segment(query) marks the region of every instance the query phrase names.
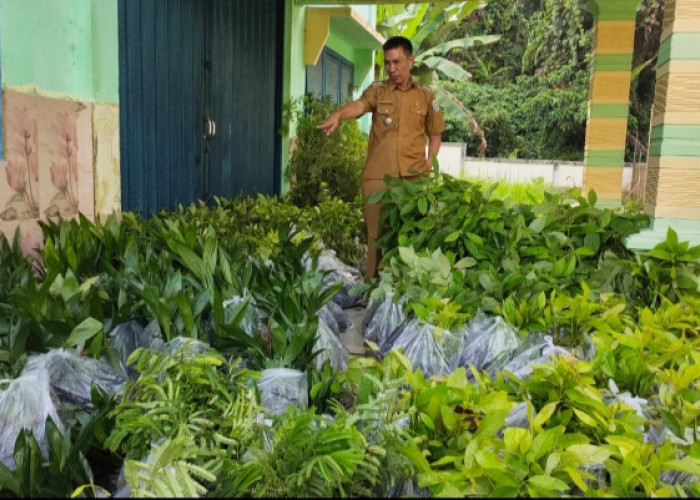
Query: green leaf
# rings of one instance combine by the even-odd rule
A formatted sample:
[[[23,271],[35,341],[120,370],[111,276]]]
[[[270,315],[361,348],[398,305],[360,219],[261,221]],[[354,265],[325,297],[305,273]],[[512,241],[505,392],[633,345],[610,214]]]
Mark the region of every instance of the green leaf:
[[[7,490],[13,493],[17,497],[23,496],[21,494],[20,484],[18,479],[15,475],[4,463],[0,461],[0,491]]]
[[[569,485],[563,481],[559,479],[555,478],[551,476],[541,475],[536,475],[528,478],[527,480],[528,484],[536,488],[541,489],[547,490],[566,491],[570,489]]]
[[[543,230],[547,223],[547,219],[546,216],[541,216],[534,219],[528,226],[531,232],[538,234]]]
[[[660,414],[662,420],[666,427],[676,436],[682,439],[685,439],[684,433],[680,423],[676,417],[669,410],[665,409],[661,409]]]
[[[461,234],[461,231],[454,231],[445,237],[444,242],[447,243],[453,242],[459,238]]]
[[[77,347],[79,351],[82,349],[86,341],[90,339],[94,336],[103,331],[103,323],[89,316],[73,329],[66,340],[64,345],[67,347]]]
[[[600,245],[600,235],[597,233],[587,233],[584,238],[584,245],[588,248],[594,253],[598,252]]]
[[[433,430],[435,429],[435,425],[429,415],[425,413],[421,412],[419,414],[420,419],[421,419],[428,429]]]
[[[526,435],[529,435],[529,431],[526,429],[515,427],[507,427],[504,431],[504,435],[503,439],[506,449],[510,451],[517,452],[520,444],[523,439]]]
[[[608,459],[611,453],[609,450],[599,446],[588,444],[575,444],[568,447],[566,451],[574,455],[580,462],[583,466],[601,464]]]
[[[475,266],[477,263],[476,259],[473,258],[468,256],[461,259],[453,265],[456,270],[468,268]]]
[[[426,198],[422,197],[418,199],[418,209],[421,214],[424,215],[427,213],[428,209],[428,204]]]
[[[666,462],[662,466],[662,470],[670,470],[672,469],[691,474],[699,478],[700,478],[700,460],[697,459],[690,456],[686,456],[680,459],[670,460]]]
[[[596,190],[590,189],[588,192],[588,200],[589,204],[591,207],[595,206],[595,205],[597,201],[597,195],[595,191]]]
[[[500,429],[504,426],[506,416],[509,412],[509,410],[496,410],[486,414],[474,435],[475,438],[489,438],[495,436]]]
[[[437,56],[430,56],[422,59],[422,63],[429,67],[442,73],[450,79],[457,81],[467,81],[471,78],[471,74],[459,65],[445,58]]]
[[[573,410],[575,414],[578,418],[583,424],[594,428],[598,426],[598,424],[595,419],[588,415],[585,411],[574,408]]]
[[[478,277],[480,285],[483,287],[485,291],[489,292],[493,292],[496,284],[489,271],[485,270],[480,272]]]
[[[558,442],[563,434],[565,429],[561,426],[558,426],[540,433],[536,434],[532,442],[528,455],[528,459],[534,462],[546,454],[551,452],[558,444]]]

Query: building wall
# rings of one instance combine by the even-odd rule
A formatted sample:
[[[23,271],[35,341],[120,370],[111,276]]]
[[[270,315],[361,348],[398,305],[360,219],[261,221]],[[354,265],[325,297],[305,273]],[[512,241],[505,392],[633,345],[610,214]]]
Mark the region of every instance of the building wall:
[[[283,100],[285,104],[296,98],[303,96],[306,88],[306,66],[304,60],[304,41],[306,21],[306,7],[287,0],[286,7],[284,69]],[[366,50],[358,50],[352,45],[352,41],[342,39],[331,31],[326,44],[330,48],[354,64],[354,73],[355,87],[354,98],[358,98],[364,89],[373,81],[374,73],[374,54]],[[281,163],[284,172],[289,162],[290,152],[294,147],[295,128],[293,123],[288,136],[283,138]],[[351,7],[367,21],[373,27],[376,23],[376,5],[352,5]],[[370,117],[366,115],[360,118],[360,127],[368,133],[370,125]],[[286,193],[290,187],[283,174],[281,193]]]
[[[0,164],[0,231],[11,237],[17,228],[21,228],[23,246],[27,251],[41,245],[41,234],[37,221],[60,214],[65,217],[76,217],[79,212],[91,218],[119,211],[121,206],[119,158],[119,29],[117,0],[0,0],[0,73],[2,78],[4,155]],[[285,31],[283,85],[284,102],[303,95],[305,89],[304,38],[306,8],[288,0],[285,4]],[[355,50],[350,43],[331,34],[327,45],[355,63],[356,97],[373,79],[373,56],[370,51]],[[353,6],[372,26],[375,22],[374,6]],[[293,140],[283,139],[281,168],[286,168]],[[367,128],[369,123],[366,116],[361,124]],[[282,193],[288,189],[283,179]]]
[[[118,37],[117,4],[115,0],[0,0],[0,59],[2,79],[4,154],[0,167],[5,175],[0,176],[0,231],[10,236],[20,227],[23,248],[27,251],[41,245],[41,233],[36,221],[51,217],[76,217],[79,212],[90,218],[119,208],[118,69]]]

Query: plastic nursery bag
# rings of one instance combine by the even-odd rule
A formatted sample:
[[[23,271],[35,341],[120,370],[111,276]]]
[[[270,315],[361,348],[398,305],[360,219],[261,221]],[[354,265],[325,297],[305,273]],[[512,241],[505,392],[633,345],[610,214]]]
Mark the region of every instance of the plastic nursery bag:
[[[407,318],[403,310],[404,302],[403,296],[394,301],[394,296],[393,292],[389,292],[380,298],[376,299],[370,297],[363,320],[363,333],[365,338],[377,344],[383,352],[392,346],[386,346],[388,340],[393,333],[406,322]]]
[[[348,308],[356,306],[360,301],[360,297],[351,295],[349,292],[352,287],[365,281],[358,268],[348,265],[336,257],[335,251],[328,249],[323,249],[320,254],[318,260],[317,269],[322,270],[329,271],[324,278],[324,283],[330,285],[341,279],[343,283],[343,288],[331,299],[342,308]]]
[[[115,490],[111,497],[116,498],[132,498],[132,493],[125,476],[125,471],[126,461],[124,461],[115,482]],[[165,438],[161,437],[151,442],[151,449],[146,457],[140,460],[140,462],[147,464],[151,463],[154,458],[154,450],[165,442]],[[141,481],[140,487],[144,487]]]
[[[459,366],[467,367],[472,364],[477,370],[487,370],[492,364],[508,360],[515,351],[523,345],[523,339],[519,331],[510,325],[501,316],[489,316],[479,309],[474,317],[465,328],[464,343],[459,362]]]
[[[119,353],[120,361],[120,365],[123,371],[130,379],[135,380],[139,375],[137,371],[126,364],[127,359],[137,348],[141,347],[152,348],[160,350],[164,343],[161,337],[160,328],[156,320],[151,321],[144,329],[137,321],[132,320],[127,322],[116,325],[109,333],[108,338],[108,344]]]
[[[339,305],[332,301],[330,301],[323,306],[317,313],[317,316],[326,323],[329,328],[337,335],[341,333],[345,333],[352,324],[348,315]]]
[[[609,393],[608,404],[612,402],[618,401],[632,408],[639,417],[648,418],[648,415],[645,414],[645,410],[649,405],[647,399],[634,396],[628,391],[621,393],[614,380],[611,378],[608,382]]]
[[[502,439],[506,428],[511,427],[517,427],[527,429],[529,429],[529,423],[527,411],[527,404],[524,402],[520,402],[509,411],[505,418],[505,424],[499,431],[497,435],[499,439]]]
[[[226,300],[222,303],[225,314],[225,322],[228,323],[232,321],[234,315],[239,311],[242,304],[247,298],[249,301],[245,312],[238,326],[245,331],[248,335],[253,336],[266,322],[266,315],[257,306],[253,297],[249,295],[245,296],[238,296],[238,295]]]
[[[629,391],[621,393],[614,380],[610,379],[608,382],[609,393],[607,393],[606,398],[609,405],[615,402],[619,402],[633,409],[637,415],[648,420],[650,416],[647,411],[649,404],[647,399],[632,395]],[[666,429],[664,425],[650,422],[649,429],[644,435],[644,442],[647,443],[651,442],[657,445],[663,444],[666,440]],[[641,425],[636,428],[640,433],[644,432],[644,426]]]
[[[198,355],[209,351],[210,347],[208,343],[195,339],[186,337],[178,336],[165,343],[162,348],[161,351],[172,356],[180,357],[184,360],[190,360]]]
[[[65,430],[57,412],[56,401],[49,384],[49,373],[45,370],[37,369],[11,380],[0,381],[0,461],[13,471],[15,469],[14,454],[14,446],[21,429],[31,430],[40,447],[44,457],[48,457],[48,445],[45,434],[45,424],[47,417],[51,418],[61,432]]]
[[[568,349],[554,345],[553,338],[549,335],[543,335],[536,333],[530,335],[523,343],[520,349],[514,352],[514,356],[508,361],[502,361],[492,364],[490,371],[494,373],[505,370],[512,372],[515,376],[521,379],[527,377],[532,371],[532,366],[536,364],[542,364],[550,361],[553,355],[560,356],[574,357]]]
[[[331,368],[335,371],[346,370],[349,353],[345,347],[331,330],[324,320],[319,318],[318,323],[317,338],[313,348],[314,351],[320,351],[313,360],[320,371],[326,360],[330,361]]]
[[[77,405],[89,409],[93,408],[91,400],[91,384],[93,383],[101,388],[107,394],[112,395],[119,391],[126,380],[124,376],[118,373],[105,361],[86,356],[82,356],[73,349],[67,349],[57,348],[42,354],[37,354],[30,356],[21,374],[40,373],[47,372],[50,386],[60,401]]]
[[[284,413],[289,405],[295,405],[302,409],[306,409],[308,405],[308,388],[307,373],[298,370],[286,368],[271,368],[262,370],[260,379],[257,383],[261,397],[261,406],[266,409],[269,413],[277,415]]]
[[[398,329],[387,339],[386,348],[381,350],[384,356],[391,350],[402,349],[404,354],[411,361],[414,370],[420,367],[426,378],[437,374],[449,374],[457,368],[462,349],[464,337],[462,331],[454,332],[441,328],[426,322],[419,318],[414,318],[407,322],[402,328]]]
[[[507,427],[512,427],[529,428],[529,424],[527,412],[527,404],[524,402],[520,402],[508,413],[505,419],[505,423]]]

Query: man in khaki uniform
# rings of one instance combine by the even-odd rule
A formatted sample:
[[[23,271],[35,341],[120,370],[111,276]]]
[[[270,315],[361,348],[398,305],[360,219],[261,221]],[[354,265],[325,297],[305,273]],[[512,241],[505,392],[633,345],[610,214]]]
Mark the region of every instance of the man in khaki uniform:
[[[358,117],[372,110],[373,116],[369,139],[367,159],[362,174],[362,195],[366,197],[386,187],[383,179],[386,175],[414,180],[432,170],[432,158],[437,155],[441,144],[441,134],[445,128],[442,112],[429,88],[413,81],[410,70],[414,62],[411,41],[398,35],[387,40],[383,46],[385,69],[389,79],[374,83],[367,88],[359,99],[348,103],[329,115],[327,119],[317,127],[329,135],[337,128],[339,121]],[[379,221],[382,207],[378,204],[365,204],[365,216],[368,238],[368,252],[365,276],[369,279],[376,277],[380,254],[374,243],[379,235]],[[426,135],[428,139],[428,152],[426,156]]]

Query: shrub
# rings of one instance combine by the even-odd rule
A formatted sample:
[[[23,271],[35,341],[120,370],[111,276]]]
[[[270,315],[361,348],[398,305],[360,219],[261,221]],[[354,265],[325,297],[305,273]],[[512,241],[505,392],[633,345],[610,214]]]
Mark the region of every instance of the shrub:
[[[356,120],[342,121],[335,132],[328,137],[315,127],[333,111],[335,105],[326,100],[318,100],[309,95],[288,103],[285,109],[285,127],[293,121],[297,124],[296,137],[296,145],[285,174],[290,183],[289,200],[299,207],[314,206],[324,200],[335,197],[347,202],[351,202],[361,195],[361,175],[366,155],[367,139]]]

